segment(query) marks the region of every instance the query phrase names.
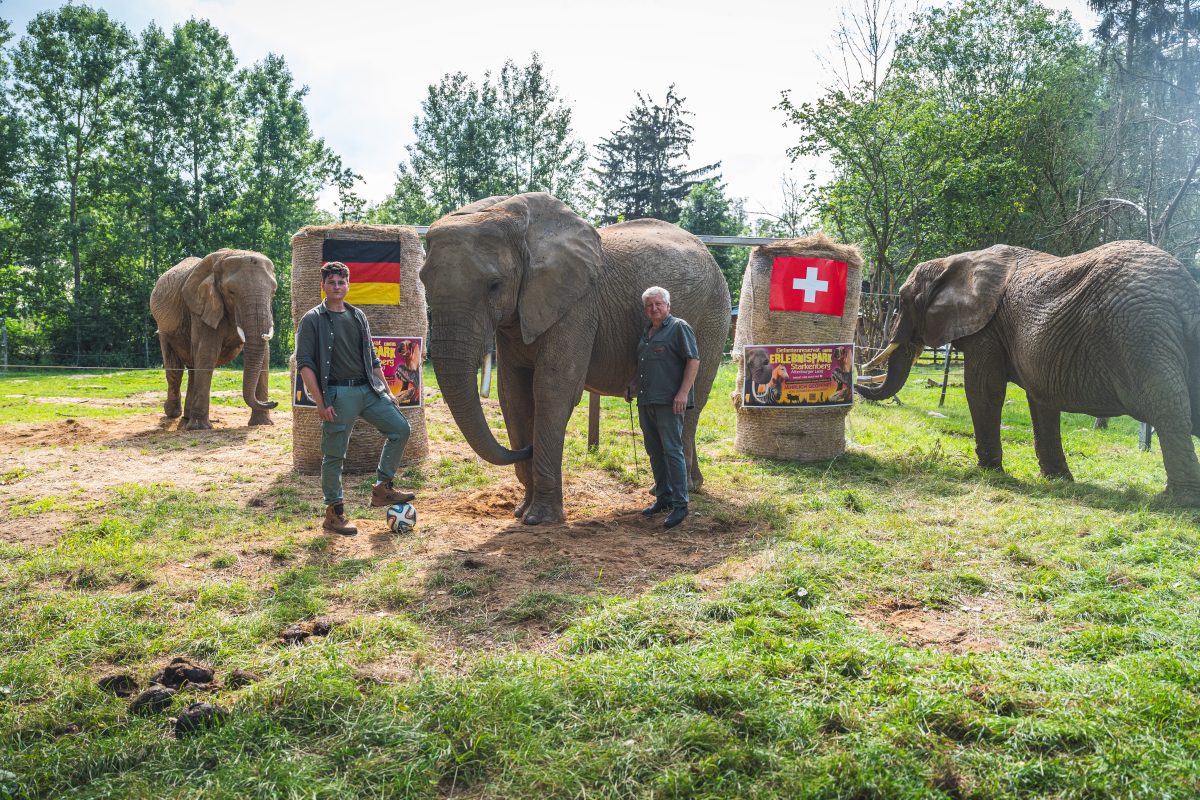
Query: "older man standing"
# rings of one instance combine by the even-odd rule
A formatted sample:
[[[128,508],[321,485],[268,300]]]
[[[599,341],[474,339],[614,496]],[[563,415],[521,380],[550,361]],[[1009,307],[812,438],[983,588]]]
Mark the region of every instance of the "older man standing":
[[[649,322],[637,345],[638,369],[626,392],[627,403],[637,396],[640,422],[644,443],[651,465],[657,492],[656,501],[641,512],[648,517],[668,510],[663,527],[670,529],[681,523],[688,515],[687,471],[682,440],[685,410],[694,407],[693,386],[700,364],[696,337],[688,322],[670,315],[670,293],[665,289],[654,285],[642,294],[644,310]]]

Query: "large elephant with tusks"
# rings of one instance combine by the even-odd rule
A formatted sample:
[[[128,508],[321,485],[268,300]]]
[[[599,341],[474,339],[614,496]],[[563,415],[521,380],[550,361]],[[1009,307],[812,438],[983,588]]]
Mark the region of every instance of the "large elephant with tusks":
[[[528,524],[563,521],[562,456],[566,426],[585,389],[620,397],[636,371],[636,343],[646,322],[640,293],[655,284],[671,293],[673,315],[688,321],[696,334],[701,363],[694,387],[696,407],[686,412],[684,432],[685,458],[689,467],[689,485],[698,489],[703,480],[695,452],[695,430],[718,367],[729,326],[730,298],[723,276],[709,252],[697,238],[674,225],[656,220],[636,220],[596,230],[562,202],[544,192],[483,199],[441,218],[427,231],[427,258],[421,273],[432,318],[431,353],[441,390],[459,428],[476,453],[493,464],[514,464],[525,493],[514,514]],[[494,337],[497,344],[498,389],[510,447],[498,444],[482,411],[474,376]]]

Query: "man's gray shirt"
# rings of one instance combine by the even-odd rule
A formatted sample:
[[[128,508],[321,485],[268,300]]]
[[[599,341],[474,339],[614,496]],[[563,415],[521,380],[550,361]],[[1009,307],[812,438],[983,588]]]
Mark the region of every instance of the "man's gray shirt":
[[[672,404],[682,384],[685,366],[688,360],[699,359],[697,343],[694,333],[689,324],[684,320],[668,315],[659,330],[651,335],[651,324],[646,326],[637,346],[638,364],[638,405]],[[686,408],[694,408],[694,391],[689,389]]]

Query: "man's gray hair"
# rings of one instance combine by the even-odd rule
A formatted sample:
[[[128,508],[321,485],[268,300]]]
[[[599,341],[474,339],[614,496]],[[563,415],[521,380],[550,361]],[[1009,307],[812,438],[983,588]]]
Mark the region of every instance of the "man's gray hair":
[[[662,297],[663,301],[668,305],[670,305],[670,293],[664,288],[656,286],[652,286],[644,291],[641,296],[644,304],[650,297],[658,295]]]

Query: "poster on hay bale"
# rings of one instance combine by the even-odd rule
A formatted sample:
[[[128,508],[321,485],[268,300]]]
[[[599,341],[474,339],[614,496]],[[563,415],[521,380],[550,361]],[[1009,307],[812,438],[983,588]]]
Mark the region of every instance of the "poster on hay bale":
[[[742,408],[785,408],[789,409],[822,408],[851,405],[853,401],[852,375],[853,365],[853,343],[836,344],[744,345],[744,380],[742,388]]]
[[[382,371],[391,391],[396,397],[400,408],[415,408],[423,406],[423,382],[422,373],[423,337],[371,336],[375,355],[381,360]],[[293,395],[293,406],[316,408],[316,404],[305,388],[297,370]]]

